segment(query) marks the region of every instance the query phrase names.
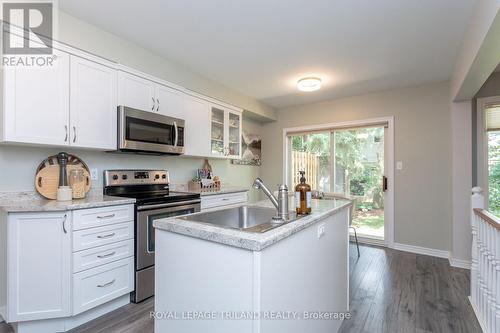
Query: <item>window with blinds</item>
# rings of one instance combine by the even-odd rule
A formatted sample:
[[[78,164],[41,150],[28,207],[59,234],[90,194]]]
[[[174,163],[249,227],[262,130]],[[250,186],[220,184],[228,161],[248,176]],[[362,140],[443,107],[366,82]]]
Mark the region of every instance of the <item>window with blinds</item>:
[[[500,105],[494,105],[496,106],[492,106],[485,109],[486,115],[486,130],[489,131],[500,131]]]

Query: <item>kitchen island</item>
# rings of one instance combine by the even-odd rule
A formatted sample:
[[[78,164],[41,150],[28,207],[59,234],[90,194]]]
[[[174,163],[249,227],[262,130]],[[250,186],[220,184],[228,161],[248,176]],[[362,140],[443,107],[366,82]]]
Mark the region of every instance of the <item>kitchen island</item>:
[[[350,200],[312,200],[312,214],[262,233],[254,233],[178,218],[155,220],[156,235],[155,312],[155,332],[291,332],[337,332],[348,309],[348,229]],[[268,200],[255,205],[259,207],[272,207]]]

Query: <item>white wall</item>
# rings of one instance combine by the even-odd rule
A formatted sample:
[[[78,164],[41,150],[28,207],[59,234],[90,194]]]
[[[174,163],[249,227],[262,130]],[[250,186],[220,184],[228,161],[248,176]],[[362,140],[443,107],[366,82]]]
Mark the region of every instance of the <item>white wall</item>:
[[[478,92],[476,93],[475,98],[487,97],[496,96],[500,96],[500,72],[493,72],[489,77]]]
[[[462,101],[469,100],[473,97],[495,68],[500,60],[500,43],[498,42],[500,38],[500,0],[482,0],[477,2],[477,6],[470,22],[462,44],[451,81],[451,87],[450,92],[452,101]]]
[[[395,173],[395,242],[449,251],[451,247],[451,164],[452,155],[450,110],[449,105],[449,84],[445,82],[412,87],[294,107],[278,110],[278,122],[265,124],[263,130],[263,163],[261,174],[267,184],[276,184],[282,182],[283,128],[358,120],[388,116],[395,116],[395,161],[403,161],[404,169]]]
[[[461,260],[470,261],[471,255],[471,233],[470,224],[472,176],[472,127],[471,122],[472,118],[471,105],[470,101],[459,103],[452,103],[450,109],[451,113],[452,133],[452,235],[452,239],[451,258]]]

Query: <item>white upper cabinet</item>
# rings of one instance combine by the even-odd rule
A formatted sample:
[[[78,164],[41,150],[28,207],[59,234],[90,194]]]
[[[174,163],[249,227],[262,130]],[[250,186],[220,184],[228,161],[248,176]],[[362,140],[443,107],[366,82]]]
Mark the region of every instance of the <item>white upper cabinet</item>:
[[[7,261],[9,266],[7,279],[9,294],[7,308],[7,322],[13,322],[63,317],[69,316],[71,312],[70,300],[71,280],[71,235],[70,216],[65,213],[32,213],[30,214],[13,214],[8,217],[8,227],[7,236],[8,242]]]
[[[235,159],[241,158],[242,142],[242,116],[240,112],[229,111],[226,112],[227,118],[227,153],[228,158]]]
[[[240,112],[230,110],[217,105],[212,105],[210,113],[210,156],[215,157],[237,159],[241,158],[241,138],[242,118]]]
[[[70,146],[114,150],[117,146],[117,70],[76,56],[71,56],[70,111]]]
[[[155,110],[161,114],[172,117],[184,119],[185,115],[185,111],[183,110],[184,100],[186,97],[186,95],[180,91],[171,88],[163,85],[157,85],[156,94],[156,98],[157,105]]]
[[[118,104],[136,109],[158,113],[164,115],[183,119],[184,110],[182,110],[185,94],[180,91],[139,76],[125,72],[120,71],[118,77]]]
[[[186,90],[162,80],[68,46],[55,42],[54,53],[55,57],[54,66],[41,68],[17,66],[4,66],[0,74],[0,84],[4,84],[0,99],[0,142],[64,147],[69,146],[92,149],[107,150],[115,150],[117,146],[117,107],[120,105],[185,120],[184,143],[186,155],[202,157],[233,158],[241,158],[241,111],[226,104]]]
[[[156,84],[153,82],[144,78],[131,74],[125,72],[119,71],[118,78],[118,104],[129,107],[145,111],[149,111],[156,112]]]
[[[190,96],[186,96],[184,103],[184,114],[183,119],[185,119],[185,138],[184,142],[186,155],[207,157],[210,156],[210,104],[203,100]]]
[[[69,54],[60,51],[54,50],[56,57],[53,68],[42,68],[15,66],[3,66],[3,84],[4,88],[3,103],[4,122],[3,127],[3,141],[19,143],[28,143],[52,145],[67,145],[69,141],[69,82],[70,58]]]

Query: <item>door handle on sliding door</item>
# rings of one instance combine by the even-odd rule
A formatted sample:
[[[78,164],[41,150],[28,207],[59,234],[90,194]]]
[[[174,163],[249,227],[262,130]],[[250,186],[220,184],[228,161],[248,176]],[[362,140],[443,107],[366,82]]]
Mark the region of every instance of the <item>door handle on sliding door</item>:
[[[382,181],[382,188],[383,192],[386,192],[388,189],[388,178],[385,176],[381,177],[383,178]]]

